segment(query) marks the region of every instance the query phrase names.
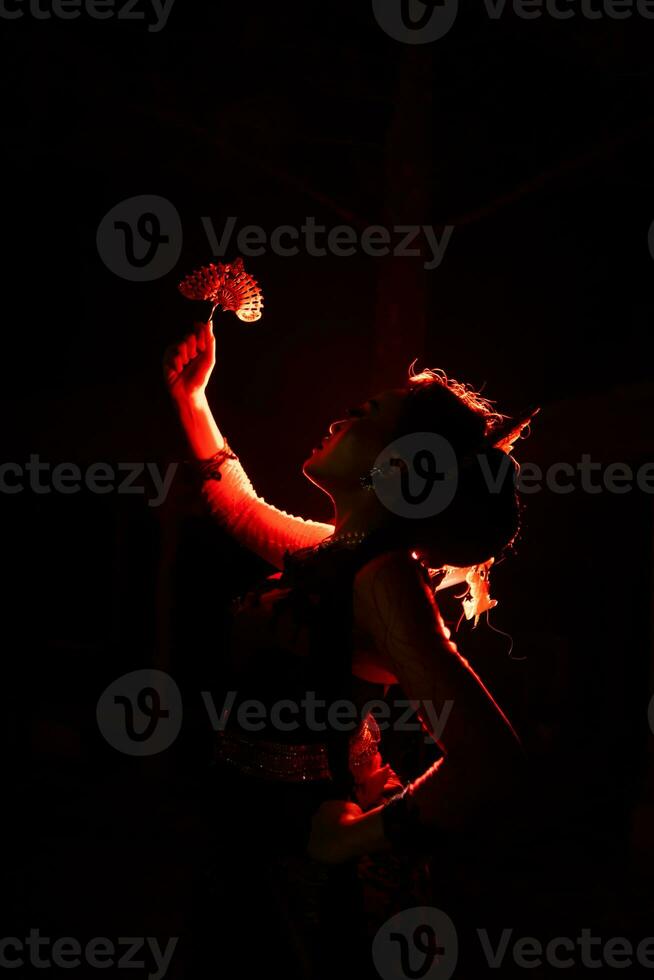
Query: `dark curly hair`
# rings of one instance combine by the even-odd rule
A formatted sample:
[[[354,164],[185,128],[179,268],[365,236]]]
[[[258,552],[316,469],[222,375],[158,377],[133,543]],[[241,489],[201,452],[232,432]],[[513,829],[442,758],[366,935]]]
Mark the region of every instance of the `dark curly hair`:
[[[495,410],[492,403],[469,385],[450,378],[441,370],[414,371],[415,362],[411,365],[397,432],[397,438],[413,433],[434,433],[448,442],[456,456],[457,472],[456,489],[451,503],[441,512],[432,517],[412,519],[393,517],[394,529],[434,568],[444,564],[459,566],[475,565],[497,557],[515,541],[520,527],[520,505],[516,488],[518,465],[513,456],[494,445],[501,440],[508,418]]]

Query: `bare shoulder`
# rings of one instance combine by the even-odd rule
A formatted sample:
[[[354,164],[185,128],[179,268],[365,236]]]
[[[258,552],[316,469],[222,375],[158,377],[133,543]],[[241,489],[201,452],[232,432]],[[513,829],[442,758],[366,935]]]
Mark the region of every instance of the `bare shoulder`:
[[[407,549],[386,552],[374,558],[359,569],[354,580],[354,602],[358,620],[370,623],[371,618],[380,618],[385,621],[390,617],[394,618],[401,612],[414,615],[420,610],[425,614],[435,612],[435,599],[425,580],[424,573],[419,563]]]
[[[395,583],[402,580],[410,579],[417,582],[420,577],[418,563],[407,549],[395,549],[376,556],[367,562],[357,571],[354,581],[355,590],[365,593],[384,583]]]

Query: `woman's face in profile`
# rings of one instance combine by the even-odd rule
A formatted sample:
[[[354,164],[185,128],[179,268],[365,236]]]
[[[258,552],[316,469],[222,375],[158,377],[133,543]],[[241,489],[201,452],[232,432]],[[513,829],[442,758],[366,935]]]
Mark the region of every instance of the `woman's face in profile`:
[[[400,388],[387,390],[367,400],[349,411],[346,418],[332,423],[327,434],[319,442],[303,465],[303,472],[313,483],[325,490],[349,490],[358,488],[360,477],[369,471],[380,453],[396,436],[402,405],[406,392]]]

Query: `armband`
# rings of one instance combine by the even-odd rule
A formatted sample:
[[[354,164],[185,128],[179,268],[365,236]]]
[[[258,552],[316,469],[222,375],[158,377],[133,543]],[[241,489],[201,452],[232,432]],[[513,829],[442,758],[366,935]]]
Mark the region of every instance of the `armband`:
[[[224,447],[207,459],[193,461],[201,481],[210,480],[221,480],[222,476],[220,469],[226,459],[238,460],[238,456],[234,454],[225,440]]]

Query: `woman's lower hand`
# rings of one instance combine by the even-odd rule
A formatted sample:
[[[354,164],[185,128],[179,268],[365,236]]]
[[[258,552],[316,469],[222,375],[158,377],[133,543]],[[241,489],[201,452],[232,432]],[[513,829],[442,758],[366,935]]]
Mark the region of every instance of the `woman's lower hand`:
[[[328,864],[341,864],[357,856],[357,851],[354,845],[354,826],[363,813],[362,809],[355,803],[343,800],[328,800],[321,805],[313,816],[307,853],[310,858]]]

